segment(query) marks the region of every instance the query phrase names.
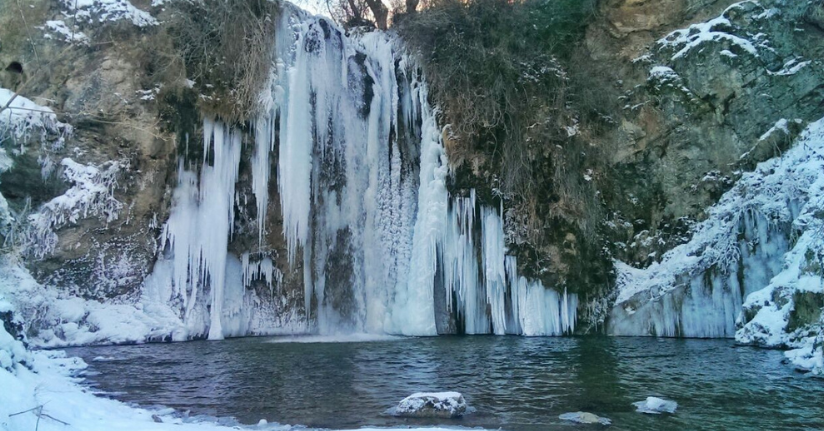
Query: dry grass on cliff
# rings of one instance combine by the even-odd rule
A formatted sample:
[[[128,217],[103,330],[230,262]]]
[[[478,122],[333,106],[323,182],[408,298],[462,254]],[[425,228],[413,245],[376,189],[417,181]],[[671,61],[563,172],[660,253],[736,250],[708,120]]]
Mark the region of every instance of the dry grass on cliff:
[[[168,68],[195,82],[195,90],[202,95],[198,104],[203,114],[216,116],[230,123],[242,123],[253,117],[258,107],[259,95],[269,75],[273,51],[275,21],[280,13],[279,3],[266,0],[200,0],[176,2],[172,4],[174,10],[161,37],[167,39],[169,48],[163,56],[161,69]]]
[[[441,106],[445,122],[450,124],[450,157],[455,160],[470,159],[473,152],[484,154],[500,182],[501,191],[510,204],[525,208],[536,226],[544,224],[548,215],[577,221],[587,230],[594,227],[592,219],[599,205],[591,183],[580,175],[602,160],[601,149],[588,146],[588,134],[597,133],[611,108],[603,87],[608,80],[604,71],[592,69],[582,46],[587,25],[595,15],[597,2],[593,0],[434,0],[422,11],[406,18],[396,26],[410,49],[417,54],[425,71],[435,102]]]
[[[422,12],[406,17],[398,26],[398,30],[411,49],[419,55],[436,102],[443,108],[457,151],[480,150],[499,160],[501,181],[505,193],[528,195],[536,188],[533,161],[543,149],[536,147],[535,140],[546,142],[564,138],[563,134],[547,136],[560,131],[572,121],[567,109],[570,99],[570,79],[565,63],[577,47],[596,4],[595,0],[528,0],[512,2],[507,0],[433,0]],[[545,136],[537,136],[539,128]]]

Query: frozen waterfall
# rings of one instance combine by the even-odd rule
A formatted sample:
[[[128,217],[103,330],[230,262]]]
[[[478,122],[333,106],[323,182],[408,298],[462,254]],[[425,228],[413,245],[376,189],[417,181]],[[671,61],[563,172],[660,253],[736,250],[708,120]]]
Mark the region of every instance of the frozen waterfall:
[[[435,107],[430,106],[425,79],[392,37],[378,31],[351,38],[324,19],[286,8],[277,25],[273,71],[261,98],[262,109],[251,130],[254,140],[216,121],[204,120],[204,160],[198,170],[181,166],[170,219],[165,226],[161,248],[165,251],[143,293],[177,310],[189,337],[207,335],[211,339],[254,333],[311,331],[323,333],[362,332],[424,336],[442,333],[560,335],[574,330],[578,298],[573,294],[561,293],[518,275],[516,258],[507,255],[502,209],[481,205],[470,190],[466,196],[450,196],[446,186],[449,171]],[[250,145],[251,189],[255,201],[258,238],[255,248],[236,255],[230,251],[238,195],[236,186],[243,145]],[[288,308],[279,298],[285,273],[302,274],[302,306]],[[267,234],[282,228],[287,264],[281,267],[264,252]],[[254,281],[266,282],[273,300],[264,302],[261,292],[246,288]],[[279,202],[282,214],[270,214],[269,201]],[[272,221],[282,215],[282,224]]]

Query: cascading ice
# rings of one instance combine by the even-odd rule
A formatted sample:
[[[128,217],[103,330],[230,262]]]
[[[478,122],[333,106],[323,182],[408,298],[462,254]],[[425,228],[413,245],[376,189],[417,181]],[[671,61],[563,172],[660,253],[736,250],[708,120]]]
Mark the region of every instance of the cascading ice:
[[[515,258],[507,256],[501,209],[478,204],[473,190],[468,197],[450,197],[446,187],[448,165],[435,110],[430,104],[426,83],[418,68],[393,37],[377,31],[351,39],[326,20],[286,7],[277,23],[273,70],[261,98],[261,110],[252,127],[251,188],[256,201],[258,240],[255,248],[237,256],[227,252],[233,226],[235,190],[241,158],[241,134],[215,121],[205,120],[204,155],[214,154],[214,160],[204,160],[199,172],[181,167],[172,214],[164,230],[164,247],[168,257],[159,261],[150,284],[151,297],[171,304],[180,301],[181,316],[190,337],[207,332],[211,339],[248,333],[262,314],[248,308],[267,306],[243,290],[254,280],[264,281],[272,295],[281,295],[282,274],[303,268],[303,310],[291,310],[292,315],[302,315],[303,329],[322,333],[365,332],[421,336],[449,332],[542,335],[559,335],[574,330],[577,301],[575,295],[561,294],[518,275]],[[274,189],[279,196],[289,268],[280,268],[263,252],[267,236],[276,231],[267,207]]]

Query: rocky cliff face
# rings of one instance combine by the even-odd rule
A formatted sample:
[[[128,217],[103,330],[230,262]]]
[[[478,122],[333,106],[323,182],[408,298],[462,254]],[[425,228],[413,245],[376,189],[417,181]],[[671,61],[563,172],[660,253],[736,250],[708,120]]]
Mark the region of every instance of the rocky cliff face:
[[[646,51],[634,52],[625,58],[644,80],[624,81],[626,102],[620,126],[606,136],[616,147],[613,159],[614,186],[607,224],[615,258],[640,268],[658,260],[667,250],[690,238],[690,225],[707,218],[706,210],[746,172],[752,170],[757,163],[782,154],[807,122],[819,120],[824,114],[822,99],[824,71],[819,60],[823,50],[821,28],[810,19],[821,6],[812,2],[800,2],[790,5],[783,2],[705,2],[699,9],[678,1],[669,10],[702,11],[710,16],[692,17],[696,24],[675,24],[681,29],[657,34]],[[615,18],[608,18],[614,36],[633,40],[649,35],[648,21],[636,26],[626,24],[628,16],[645,6],[626,2],[613,10]],[[589,44],[606,36],[593,30]]]
[[[552,141],[536,139],[529,145],[537,192],[515,206],[504,196],[504,227],[508,251],[518,258],[520,272],[548,286],[578,294],[585,331],[601,330],[616,297],[614,260],[642,269],[659,261],[666,252],[690,240],[695,224],[707,218],[706,210],[758,163],[784,153],[805,125],[824,116],[824,5],[817,1],[635,0],[604,0],[586,31],[576,67],[592,72],[591,86],[610,102],[599,109],[597,128],[581,116],[565,118]],[[7,248],[17,247],[38,282],[87,299],[127,302],[135,298],[162,251],[159,240],[170,213],[182,156],[186,169],[198,170],[203,137],[198,101],[205,82],[192,89],[185,77],[159,71],[163,47],[151,48],[170,13],[161,2],[95,3],[75,12],[73,2],[38,0],[22,11],[12,1],[0,5],[0,87],[11,89],[55,113],[44,137],[27,134],[4,135],[2,145],[14,166],[0,175],[0,188],[17,220],[7,232]],[[229,251],[255,262],[273,261],[283,290],[270,290],[265,279],[250,282],[258,298],[284,310],[300,308],[304,301],[304,267],[289,265],[279,189],[269,182],[265,229],[259,229],[253,144],[242,146]],[[501,204],[493,154],[480,146],[471,151],[451,147],[448,124],[442,137],[449,159],[465,161],[451,172],[448,186],[453,196],[468,196],[474,188],[481,203],[495,207]],[[42,214],[45,207],[50,217],[37,219],[48,229],[33,232],[19,222]],[[82,210],[67,207],[65,196],[84,195]],[[244,140],[253,141],[254,130],[248,124],[240,128]],[[277,178],[278,154],[273,152],[269,175]],[[572,195],[557,192],[563,187],[578,191]]]
[[[74,2],[31,1],[22,9],[12,2],[0,5],[0,79],[0,86],[14,91],[46,110],[53,127],[19,133],[3,133],[0,139],[12,167],[0,174],[0,191],[7,200],[15,221],[5,232],[5,253],[19,255],[36,280],[62,297],[78,296],[89,300],[128,303],[136,300],[162,249],[162,230],[172,208],[172,193],[178,182],[178,159],[193,160],[203,157],[201,117],[195,92],[183,77],[158,68],[171,66],[162,57],[174,54],[169,46],[155,44],[170,41],[159,36],[170,14],[160,2],[133,2],[98,2],[75,7]],[[283,272],[279,279],[285,298],[276,301],[265,280],[250,280],[250,289],[258,289],[262,301],[288,303],[289,286],[302,293],[302,274],[299,267],[291,271],[285,260],[285,244],[280,227],[281,212],[276,188],[267,204],[271,219],[261,244],[259,240],[251,172],[252,146],[244,146],[239,174],[234,235],[229,248],[239,256],[252,249],[251,262],[272,258]],[[46,328],[60,323],[60,316],[39,323]],[[39,118],[40,113],[32,110],[31,116]]]
[[[157,107],[145,94],[141,60],[143,50],[140,46],[151,26],[142,27],[132,23],[128,16],[112,17],[101,26],[94,22],[103,15],[96,13],[86,21],[74,18],[63,3],[36,1],[21,11],[11,2],[0,6],[1,33],[0,62],[4,65],[21,64],[23,73],[5,68],[2,87],[19,91],[21,95],[53,110],[58,121],[71,126],[50,132],[46,141],[23,136],[4,136],[3,147],[14,160],[14,166],[0,177],[2,191],[20,222],[68,190],[83,187],[82,180],[68,171],[67,160],[108,172],[108,179],[98,176],[90,181],[105,183],[106,192],[92,198],[94,207],[103,199],[112,199],[106,211],[93,210],[65,220],[56,215],[50,224],[56,236],[35,246],[33,237],[23,239],[26,263],[40,281],[88,298],[100,299],[132,294],[153,265],[159,225],[168,213],[168,187],[174,179],[175,139],[159,127]],[[56,213],[68,208],[55,208]]]
[[[760,162],[783,154],[807,123],[822,118],[822,35],[820,23],[821,6],[818,2],[650,1],[601,1],[577,53],[563,64],[567,85],[566,113],[552,111],[552,101],[545,101],[546,119],[523,131],[529,142],[524,152],[533,172],[531,191],[518,195],[502,193],[507,168],[494,158],[498,147],[480,142],[449,152],[456,163],[450,190],[461,195],[474,188],[483,199],[504,203],[509,251],[518,257],[522,271],[542,280],[545,286],[563,287],[582,295],[585,328],[594,329],[604,323],[614,296],[614,261],[625,262],[639,269],[659,261],[667,251],[691,239],[695,224],[707,218],[706,210],[746,172]],[[448,150],[450,134],[445,133]]]

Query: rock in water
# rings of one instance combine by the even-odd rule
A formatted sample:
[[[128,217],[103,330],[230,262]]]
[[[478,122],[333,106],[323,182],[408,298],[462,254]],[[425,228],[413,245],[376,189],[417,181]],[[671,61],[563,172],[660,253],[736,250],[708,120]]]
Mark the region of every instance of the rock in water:
[[[649,414],[674,413],[677,408],[677,402],[654,397],[647,397],[645,401],[639,401],[632,404],[636,407],[638,412]]]
[[[467,410],[467,405],[465,400],[461,393],[455,392],[441,392],[439,393],[416,393],[400,401],[397,407],[391,409],[387,412],[395,416],[425,418],[454,418],[461,417]]]
[[[600,417],[594,414],[587,412],[582,412],[574,412],[566,413],[559,415],[559,419],[583,424],[596,424],[609,425],[611,424],[611,420],[607,418]]]

